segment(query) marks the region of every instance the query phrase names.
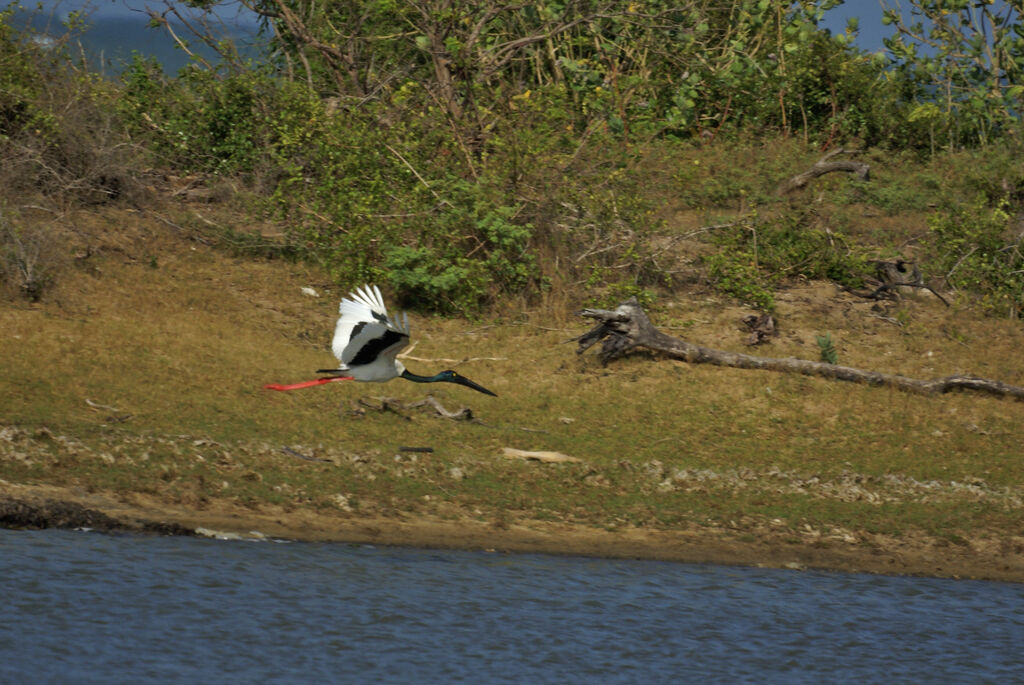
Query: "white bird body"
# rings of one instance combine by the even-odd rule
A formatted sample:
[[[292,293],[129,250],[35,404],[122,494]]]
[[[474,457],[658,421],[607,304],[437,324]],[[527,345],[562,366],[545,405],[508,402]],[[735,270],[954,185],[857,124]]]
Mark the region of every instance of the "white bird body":
[[[385,382],[402,375],[405,370],[404,365],[396,358],[398,353],[408,345],[410,333],[407,314],[393,318],[389,316],[378,286],[362,287],[340,302],[339,314],[331,349],[340,362],[338,370],[358,381],[371,382]]]

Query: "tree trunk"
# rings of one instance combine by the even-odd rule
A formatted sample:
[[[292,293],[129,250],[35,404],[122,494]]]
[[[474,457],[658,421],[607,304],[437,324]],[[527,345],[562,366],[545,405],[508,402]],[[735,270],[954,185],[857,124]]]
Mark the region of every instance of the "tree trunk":
[[[597,320],[599,324],[587,333],[575,339],[578,343],[577,355],[601,340],[602,346],[599,356],[603,363],[624,355],[637,347],[645,347],[691,363],[706,363],[737,368],[768,370],[804,374],[877,386],[889,386],[913,393],[931,395],[962,389],[1024,399],[1024,388],[973,376],[956,375],[933,380],[918,380],[907,377],[794,358],[770,358],[705,348],[665,334],[655,328],[634,297],[612,310],[584,309],[579,315]]]

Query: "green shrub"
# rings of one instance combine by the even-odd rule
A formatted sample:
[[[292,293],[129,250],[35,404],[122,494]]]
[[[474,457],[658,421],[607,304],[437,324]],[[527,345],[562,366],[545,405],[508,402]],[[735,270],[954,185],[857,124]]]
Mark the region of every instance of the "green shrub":
[[[831,230],[821,222],[813,211],[798,210],[781,216],[757,227],[756,232],[750,232],[749,240],[756,243],[759,267],[776,280],[791,277],[801,277],[809,279],[828,279],[847,286],[860,286],[866,266],[866,260],[863,254],[848,245],[848,241],[842,233]],[[743,231],[740,235],[746,240],[749,236]]]
[[[764,221],[747,220],[718,229],[711,240],[722,248],[720,252],[705,259],[711,279],[719,290],[761,309],[771,310],[774,305],[770,290],[787,278],[827,279],[851,287],[860,286],[867,271],[867,260],[863,250],[851,246],[842,234],[822,226],[814,211],[797,209]]]
[[[756,258],[752,253],[732,251],[724,251],[717,254],[711,255],[705,260],[712,282],[719,291],[736,298],[747,305],[769,312],[774,310],[774,297],[770,286],[756,265]]]
[[[27,129],[49,129],[49,117],[39,106],[39,100],[48,83],[56,73],[64,53],[59,50],[47,50],[39,43],[33,41],[31,33],[16,31],[11,24],[14,7],[0,11],[0,143]]]
[[[958,206],[932,215],[929,220],[930,236],[929,246],[936,264],[950,287],[970,293],[978,297],[984,307],[992,313],[1018,318],[1024,308],[1024,233],[1011,230],[1011,217],[1007,210],[1009,203],[1005,199],[992,207],[980,198],[966,208]]]
[[[444,311],[471,312],[505,294],[520,292],[537,279],[539,274],[534,256],[529,250],[533,226],[515,222],[517,208],[497,204],[483,186],[458,180],[451,184],[446,195],[454,199],[426,224],[419,224],[415,240],[385,246],[383,264],[386,276],[401,300],[408,304]]]
[[[824,336],[820,335],[816,335],[816,342],[820,349],[820,359],[822,362],[834,365],[838,363],[837,352],[834,346],[830,333],[826,333]]]
[[[122,75],[122,96],[119,107],[127,122],[164,164],[185,172],[201,172],[221,174],[253,174],[284,163],[294,148],[309,142],[308,138],[317,132],[324,106],[306,88],[276,77],[268,67],[252,68],[224,75],[193,67],[184,68],[177,78],[168,78],[156,60],[136,56]]]

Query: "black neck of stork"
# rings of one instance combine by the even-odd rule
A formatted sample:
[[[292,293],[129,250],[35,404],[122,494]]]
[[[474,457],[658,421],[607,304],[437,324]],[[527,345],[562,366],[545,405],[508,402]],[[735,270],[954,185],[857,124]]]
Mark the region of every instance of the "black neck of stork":
[[[423,383],[446,382],[456,383],[473,389],[485,394],[493,396],[498,396],[491,391],[460,375],[456,372],[452,370],[446,370],[432,376],[422,376],[412,373],[407,370],[403,370],[401,377],[412,382]]]
[[[412,373],[408,370],[404,370],[401,375],[401,377],[412,382],[423,383],[428,383],[448,381],[451,380],[444,375],[449,372],[443,372],[436,374],[433,376],[423,376]]]

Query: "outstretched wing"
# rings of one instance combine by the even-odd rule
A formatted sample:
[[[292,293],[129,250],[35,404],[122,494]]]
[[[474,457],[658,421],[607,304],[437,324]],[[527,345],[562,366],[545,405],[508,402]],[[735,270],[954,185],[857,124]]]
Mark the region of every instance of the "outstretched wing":
[[[378,358],[389,357],[392,361],[399,351],[409,343],[409,328],[407,315],[391,318],[388,313],[378,286],[364,286],[341,301],[339,308],[340,316],[337,323],[331,349],[344,368],[369,364]]]

